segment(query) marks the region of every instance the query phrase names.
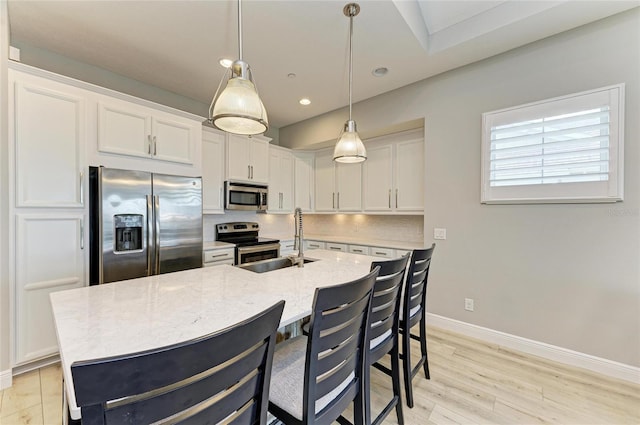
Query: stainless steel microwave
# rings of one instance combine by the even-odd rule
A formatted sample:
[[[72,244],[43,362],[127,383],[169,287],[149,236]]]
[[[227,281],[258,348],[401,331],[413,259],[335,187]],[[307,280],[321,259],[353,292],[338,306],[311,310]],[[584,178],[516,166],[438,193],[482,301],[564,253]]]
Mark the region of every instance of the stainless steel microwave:
[[[268,186],[264,185],[241,183],[227,181],[225,184],[225,209],[230,210],[263,211],[267,209],[267,204]]]

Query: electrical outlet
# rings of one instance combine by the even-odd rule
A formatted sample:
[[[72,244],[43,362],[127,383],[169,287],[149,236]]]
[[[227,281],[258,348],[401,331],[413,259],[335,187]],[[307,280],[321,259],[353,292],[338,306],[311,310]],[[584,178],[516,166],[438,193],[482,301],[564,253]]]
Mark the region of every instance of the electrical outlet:
[[[434,228],[434,239],[437,240],[445,240],[446,238],[446,228]]]
[[[469,298],[465,298],[465,302],[464,307],[466,311],[474,311],[474,300]]]

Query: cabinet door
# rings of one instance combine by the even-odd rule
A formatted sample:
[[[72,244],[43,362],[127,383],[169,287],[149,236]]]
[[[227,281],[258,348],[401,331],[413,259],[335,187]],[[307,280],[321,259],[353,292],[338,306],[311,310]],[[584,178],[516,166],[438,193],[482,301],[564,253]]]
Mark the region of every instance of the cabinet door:
[[[284,212],[293,212],[294,207],[293,168],[294,167],[293,160],[293,155],[289,152],[281,152],[280,163],[280,192],[282,193],[281,198],[281,210]]]
[[[401,211],[424,211],[424,141],[421,139],[397,143],[396,148],[396,187],[394,195],[394,202],[396,210]]]
[[[244,181],[250,181],[250,176],[249,141],[247,137],[229,134],[227,136],[227,177],[229,180]]]
[[[364,190],[363,197],[365,211],[389,211],[392,207],[392,166],[393,162],[392,155],[392,145],[384,145],[367,149],[367,159],[363,166],[363,186]]]
[[[202,142],[202,148],[203,164],[202,168],[203,202],[203,213],[224,213],[224,200],[223,191],[224,169],[224,156],[225,138],[224,134],[214,133],[213,131],[203,130]]]
[[[251,153],[250,151],[251,164],[251,182],[260,183],[268,184],[269,180],[269,140],[261,140],[254,138],[249,138]]]
[[[294,157],[294,171],[295,175],[294,182],[294,192],[295,190],[294,203],[295,207],[300,207],[305,212],[309,212],[313,211],[313,205],[312,201],[313,195],[313,181],[314,163],[313,154],[296,154]]]
[[[268,195],[268,205],[267,207],[269,212],[276,212],[281,210],[281,189],[280,185],[281,181],[280,162],[280,155],[278,151],[272,151],[269,155],[269,172]]]
[[[335,202],[335,174],[334,163],[332,157],[332,152],[324,152],[316,155],[315,164],[316,164],[315,175],[315,211],[334,211],[336,207]]]
[[[15,101],[14,133],[16,164],[16,207],[83,207],[83,186],[85,127],[84,99],[80,96],[69,94],[65,91],[66,87],[48,82],[46,87],[29,83],[15,82]]]
[[[152,154],[155,159],[176,162],[193,164],[192,151],[195,142],[195,131],[201,131],[201,127],[199,124],[195,129],[192,120],[181,120],[171,117],[154,117],[152,121],[152,133],[153,143]]]
[[[339,211],[362,211],[362,164],[351,164],[337,163],[336,168],[337,194],[336,201],[337,207]]]
[[[85,283],[83,231],[84,214],[49,214],[45,215],[23,214],[16,215],[16,297],[15,358],[17,365],[56,353],[58,349],[57,341],[49,299],[49,294],[56,291],[82,287]]]
[[[98,102],[98,151],[141,157],[150,157],[152,153],[151,124],[151,117],[147,109],[131,104]]]

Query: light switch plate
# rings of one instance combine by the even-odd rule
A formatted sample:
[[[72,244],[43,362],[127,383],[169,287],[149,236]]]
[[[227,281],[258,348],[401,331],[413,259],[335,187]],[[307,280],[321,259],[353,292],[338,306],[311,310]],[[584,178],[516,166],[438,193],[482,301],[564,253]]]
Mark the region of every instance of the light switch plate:
[[[434,239],[439,240],[445,240],[446,238],[446,228],[434,228]]]

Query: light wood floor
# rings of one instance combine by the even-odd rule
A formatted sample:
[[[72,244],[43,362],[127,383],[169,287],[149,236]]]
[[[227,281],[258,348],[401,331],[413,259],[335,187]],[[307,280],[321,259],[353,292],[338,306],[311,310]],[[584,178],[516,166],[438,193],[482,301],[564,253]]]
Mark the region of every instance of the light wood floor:
[[[431,327],[428,334],[431,380],[427,381],[423,375],[418,375],[413,383],[416,406],[411,410],[404,405],[404,418],[407,425],[488,423],[505,424],[559,423],[564,424],[640,424],[640,386],[617,380],[509,350]],[[61,416],[61,374],[59,365],[53,365],[14,377],[14,386],[3,391],[0,398],[0,424],[59,424]],[[372,370],[372,390],[374,407],[390,395],[390,379],[376,370]],[[390,425],[398,423],[393,411],[384,423]],[[419,351],[416,343],[414,353]]]

